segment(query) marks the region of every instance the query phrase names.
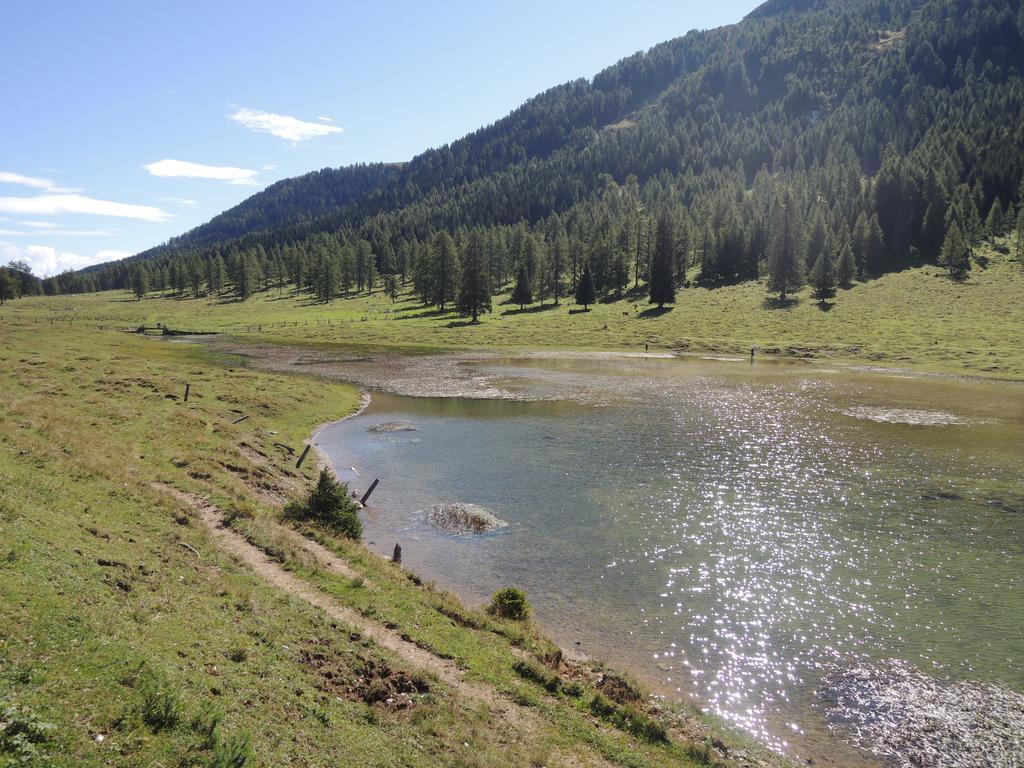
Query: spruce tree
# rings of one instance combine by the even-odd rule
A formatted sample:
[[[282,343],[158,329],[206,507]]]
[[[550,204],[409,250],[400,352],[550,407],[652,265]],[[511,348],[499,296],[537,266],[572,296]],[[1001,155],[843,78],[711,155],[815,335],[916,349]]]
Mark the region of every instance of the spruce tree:
[[[485,259],[483,238],[478,230],[474,230],[467,240],[462,262],[462,279],[458,302],[458,312],[462,315],[470,315],[474,323],[478,322],[478,313],[491,311],[491,298],[487,265]]]
[[[819,255],[809,276],[810,283],[814,291],[814,298],[818,299],[820,303],[824,305],[826,300],[835,296],[837,283],[836,268],[831,252],[826,248]]]
[[[785,302],[789,291],[799,288],[802,283],[802,272],[800,266],[801,240],[800,225],[791,195],[788,191],[776,212],[776,219],[774,223],[768,261],[769,277],[768,286],[769,291],[780,293],[780,301]]]
[[[996,198],[992,205],[988,216],[986,220],[986,235],[992,244],[996,238],[1003,234],[1003,212],[1000,200]]]
[[[510,298],[513,304],[519,305],[521,311],[527,304],[531,304],[533,301],[532,291],[530,285],[528,270],[526,264],[521,262],[518,268],[516,278],[516,283]]]
[[[433,241],[431,273],[431,303],[437,304],[440,310],[444,313],[446,304],[457,300],[461,281],[461,271],[454,241],[447,232],[442,231],[436,235]]]
[[[852,284],[853,279],[855,275],[855,265],[851,246],[848,241],[844,241],[840,248],[839,257],[836,270],[836,277],[838,285],[844,288],[849,288]]]
[[[965,236],[961,230],[959,224],[954,222],[947,232],[945,240],[939,256],[939,264],[946,268],[951,278],[958,280],[963,278],[971,269],[970,260],[970,247]]]
[[[579,276],[575,293],[575,300],[578,305],[582,305],[586,311],[596,300],[596,292],[589,262],[585,262],[582,274]]]
[[[656,232],[654,253],[651,262],[649,287],[650,291],[650,303],[658,305],[658,310],[662,309],[666,303],[675,303],[676,290],[673,266],[675,258],[674,251],[674,243],[670,221],[667,215],[663,214],[658,220]]]

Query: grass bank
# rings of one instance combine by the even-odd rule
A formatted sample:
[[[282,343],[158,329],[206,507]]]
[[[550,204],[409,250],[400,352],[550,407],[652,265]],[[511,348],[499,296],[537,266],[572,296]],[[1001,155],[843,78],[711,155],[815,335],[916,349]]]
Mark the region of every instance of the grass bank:
[[[359,393],[346,385],[230,367],[197,347],[96,330],[83,323],[36,322],[34,316],[176,309],[167,322],[237,310],[201,300],[125,302],[96,297],[15,302],[0,325],[0,727],[0,766],[24,757],[28,764],[60,766],[468,766],[551,765],[691,766],[776,763],[745,741],[688,712],[617,704],[601,692],[601,671],[551,663],[556,650],[536,629],[494,619],[419,581],[360,546],[313,531],[356,574],[347,576],[322,567],[283,533],[278,504],[309,487],[314,462],[296,471],[294,455],[317,425],[355,409]],[[192,494],[226,513],[234,528],[295,578],[348,611],[380,623],[423,650],[455,665],[468,684],[491,689],[506,706],[493,708],[421,670],[300,598],[277,589],[226,553],[180,494]],[[388,328],[402,323],[382,320],[358,326]],[[244,311],[274,304],[265,296]]]
[[[58,325],[123,326],[162,323],[173,328],[217,331],[287,343],[338,343],[388,347],[466,349],[643,349],[646,343],[657,349],[748,354],[752,345],[764,353],[1011,379],[1024,379],[1024,267],[1005,253],[989,249],[965,282],[953,282],[935,267],[913,268],[851,287],[823,309],[804,288],[785,308],[773,304],[762,283],[683,290],[675,307],[664,313],[652,313],[642,293],[596,305],[587,313],[568,303],[527,306],[523,311],[507,303],[507,294],[495,298],[495,312],[474,325],[454,315],[423,307],[406,293],[395,304],[381,292],[319,304],[290,290],[261,292],[244,303],[229,297],[178,297],[153,295],[137,302],[127,292],[11,301],[0,312],[6,320]]]

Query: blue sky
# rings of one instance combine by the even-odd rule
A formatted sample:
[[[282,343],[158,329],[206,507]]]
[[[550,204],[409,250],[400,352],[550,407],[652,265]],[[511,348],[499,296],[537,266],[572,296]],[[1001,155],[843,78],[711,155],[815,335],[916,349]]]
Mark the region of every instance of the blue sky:
[[[0,263],[25,258],[43,275],[138,252],[199,224],[274,181],[315,169],[368,161],[402,161],[498,119],[536,93],[571,79],[590,76],[625,56],[686,32],[736,22],[757,4],[757,0],[700,3],[671,0],[487,3],[277,1],[138,2],[3,0],[0,17],[5,39],[0,53]]]

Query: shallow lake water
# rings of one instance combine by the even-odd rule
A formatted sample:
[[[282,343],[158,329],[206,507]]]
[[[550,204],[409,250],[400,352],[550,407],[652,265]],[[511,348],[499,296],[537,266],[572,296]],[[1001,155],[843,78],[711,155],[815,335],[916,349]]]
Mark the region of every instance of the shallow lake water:
[[[826,713],[825,676],[846,668],[900,660],[928,676],[1024,690],[1024,387],[1017,385],[734,360],[551,356],[471,361],[472,377],[521,399],[406,397],[379,391],[363,414],[323,429],[316,439],[343,478],[362,491],[375,476],[382,479],[364,516],[367,542],[386,554],[400,541],[404,565],[475,603],[508,583],[524,587],[544,628],[562,645],[628,669],[657,692],[688,700],[746,730],[773,748],[820,765],[855,765],[876,762],[846,744],[848,736]],[[477,503],[510,525],[483,536],[450,536],[426,527],[422,510],[441,502]],[[415,431],[373,431],[384,422],[410,422]]]

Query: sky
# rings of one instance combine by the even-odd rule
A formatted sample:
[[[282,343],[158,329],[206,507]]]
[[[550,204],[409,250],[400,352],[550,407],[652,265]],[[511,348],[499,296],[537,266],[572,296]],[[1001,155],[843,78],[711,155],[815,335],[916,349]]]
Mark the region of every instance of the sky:
[[[578,77],[590,77],[621,58],[692,30],[739,22],[760,0],[720,0],[712,4],[677,0],[622,0],[485,2],[345,2],[341,0],[120,2],[97,0],[3,0],[0,11],[4,42],[0,49],[0,264],[23,258],[42,276],[130,255],[183,233],[275,181],[321,168],[376,161],[402,161],[491,123],[543,90]]]

